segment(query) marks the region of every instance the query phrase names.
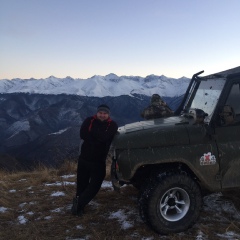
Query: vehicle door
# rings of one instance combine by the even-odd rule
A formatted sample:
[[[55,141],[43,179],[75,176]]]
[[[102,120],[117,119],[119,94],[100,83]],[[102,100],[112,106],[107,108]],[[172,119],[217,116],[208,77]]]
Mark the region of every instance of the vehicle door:
[[[197,109],[207,114],[204,121],[204,125],[197,122],[192,125],[189,119],[189,125],[185,125],[188,131],[191,151],[189,151],[189,156],[191,153],[191,159],[194,159],[194,167],[201,182],[210,188],[217,190],[217,189],[221,190],[221,182],[219,178],[220,165],[220,161],[218,153],[218,149],[217,144],[215,140],[212,136],[214,130],[209,124],[213,115],[216,106],[223,90],[226,82],[226,78],[211,78],[202,80],[198,83],[198,87],[196,83],[196,90],[189,99],[189,104],[187,104],[186,108],[189,108],[188,114],[193,115],[193,119],[197,119]]]
[[[198,174],[200,181],[214,189],[221,189],[221,183],[217,177],[219,173],[220,167],[220,161],[218,155],[218,149],[215,140],[211,138],[211,134],[208,130],[207,126],[202,125],[189,125],[187,127],[189,135],[191,152],[190,150],[188,154],[192,158],[190,159],[194,159],[194,167]]]
[[[228,94],[224,105],[222,106],[218,116],[219,122],[215,129],[217,146],[218,146],[220,161],[220,172],[222,183],[222,188],[225,189],[233,187],[240,187],[240,79],[234,82],[230,88],[229,94]]]

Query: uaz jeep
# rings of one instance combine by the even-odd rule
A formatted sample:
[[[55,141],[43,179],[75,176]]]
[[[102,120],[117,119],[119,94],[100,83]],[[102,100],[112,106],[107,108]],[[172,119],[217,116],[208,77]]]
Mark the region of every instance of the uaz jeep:
[[[116,191],[124,184],[131,184],[139,189],[139,210],[141,218],[153,229],[158,232],[164,234],[174,233],[183,231],[192,226],[197,220],[201,208],[203,195],[210,192],[223,191],[240,187],[240,66],[233,69],[203,77],[198,76],[204,71],[193,75],[183,100],[179,107],[175,112],[175,116],[138,122],[126,125],[120,128],[113,141],[114,153],[112,165],[112,182]]]

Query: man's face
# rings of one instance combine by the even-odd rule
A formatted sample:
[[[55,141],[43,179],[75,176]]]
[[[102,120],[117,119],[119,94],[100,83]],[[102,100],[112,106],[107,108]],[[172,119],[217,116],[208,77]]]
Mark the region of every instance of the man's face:
[[[97,117],[100,121],[104,121],[108,119],[109,118],[109,114],[104,111],[98,111],[97,113]]]

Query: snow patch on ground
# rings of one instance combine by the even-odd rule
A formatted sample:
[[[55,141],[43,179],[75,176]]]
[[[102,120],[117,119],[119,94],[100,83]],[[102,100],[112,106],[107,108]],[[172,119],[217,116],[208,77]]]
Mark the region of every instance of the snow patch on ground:
[[[50,211],[52,212],[56,212],[57,213],[61,212],[63,208],[57,208],[53,210]]]
[[[18,206],[21,208],[22,208],[26,205],[28,204],[25,202],[23,203],[22,203]]]
[[[3,213],[7,211],[8,209],[9,208],[1,207],[0,208],[0,213]]]
[[[8,191],[11,193],[15,193],[17,191],[14,189]]]
[[[60,176],[65,179],[71,178],[77,176],[74,174],[68,174],[70,175],[66,175]]]
[[[84,228],[82,225],[78,225],[77,224],[76,229],[81,230],[85,229]]]
[[[238,234],[234,232],[230,231],[231,232],[227,232],[223,234],[217,234],[218,237],[224,238],[228,240],[236,240],[240,239],[240,234]]]
[[[208,239],[205,235],[200,229],[198,232],[198,235],[196,236],[196,240],[207,240]]]
[[[109,217],[109,219],[117,219],[120,224],[121,224],[121,228],[125,230],[130,228],[134,227],[133,223],[129,221],[127,221],[127,216],[124,211],[125,210],[119,210],[115,212],[112,212]]]
[[[26,181],[28,180],[26,179],[20,179],[19,182]]]
[[[112,188],[112,183],[109,181],[103,181],[102,185],[100,186],[103,188]]]
[[[54,183],[46,183],[45,186],[64,186],[71,185],[75,185],[75,182],[70,182],[66,181],[60,182],[58,181]]]
[[[58,192],[54,192],[49,196],[57,197],[61,196],[65,196],[65,193],[60,191],[56,191]]]
[[[213,212],[213,214],[218,215],[219,215],[223,212],[227,212],[232,214],[233,217],[240,220],[240,214],[233,204],[232,203],[232,202],[225,199],[222,199],[222,193],[214,193],[204,197],[204,207],[203,207],[205,211]]]
[[[18,216],[18,220],[19,224],[26,224],[28,222],[28,218],[27,220],[23,215],[19,215],[21,216]]]

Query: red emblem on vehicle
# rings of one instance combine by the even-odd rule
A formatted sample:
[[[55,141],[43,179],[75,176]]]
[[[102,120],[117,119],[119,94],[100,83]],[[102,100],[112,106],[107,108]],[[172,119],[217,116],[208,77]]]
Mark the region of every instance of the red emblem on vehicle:
[[[216,164],[216,158],[215,156],[210,153],[212,152],[208,152],[208,153],[205,154],[205,152],[203,155],[200,159],[200,165],[211,165]]]

